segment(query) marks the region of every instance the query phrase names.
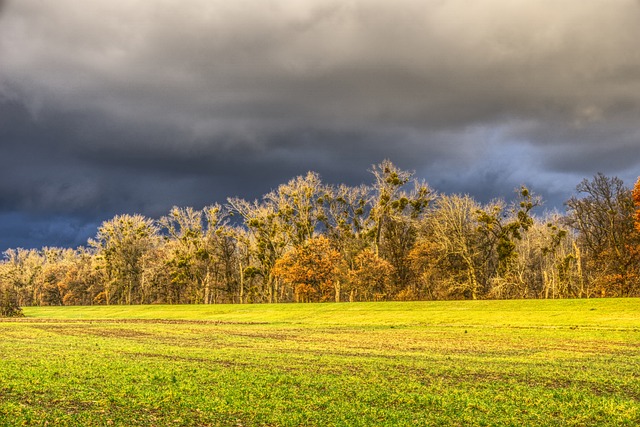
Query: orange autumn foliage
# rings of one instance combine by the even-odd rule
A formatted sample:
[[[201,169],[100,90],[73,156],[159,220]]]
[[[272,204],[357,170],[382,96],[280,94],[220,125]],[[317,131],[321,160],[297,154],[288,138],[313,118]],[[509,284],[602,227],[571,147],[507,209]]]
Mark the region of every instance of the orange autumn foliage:
[[[331,247],[329,240],[324,236],[319,236],[310,239],[301,247],[294,248],[277,261],[274,270],[276,276],[293,289],[296,302],[309,302],[339,300],[339,283],[342,260],[340,253]]]
[[[634,223],[636,231],[640,232],[640,178],[639,176],[633,188],[632,195],[636,209],[635,214],[635,219]]]

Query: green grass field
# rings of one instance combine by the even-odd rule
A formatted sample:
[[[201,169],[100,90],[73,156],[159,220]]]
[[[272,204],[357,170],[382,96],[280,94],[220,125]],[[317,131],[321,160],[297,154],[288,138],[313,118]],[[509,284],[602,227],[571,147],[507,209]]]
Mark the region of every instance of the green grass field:
[[[57,307],[24,308],[26,318],[0,321],[0,426],[302,426],[512,425],[517,426],[640,426],[640,299],[599,299],[550,301],[479,301],[394,303],[183,306]]]

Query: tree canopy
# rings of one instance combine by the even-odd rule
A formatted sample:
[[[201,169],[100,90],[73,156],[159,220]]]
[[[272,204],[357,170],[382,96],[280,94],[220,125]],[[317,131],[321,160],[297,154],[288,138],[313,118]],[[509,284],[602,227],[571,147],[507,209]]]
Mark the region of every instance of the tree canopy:
[[[316,172],[296,177],[255,201],[230,197],[224,205],[215,204],[201,209],[173,207],[167,215],[155,221],[138,214],[122,214],[104,222],[84,248],[9,249],[0,263],[0,316],[19,315],[21,306],[38,305],[172,303],[252,303],[504,298],[570,298],[616,296],[640,296],[640,177],[631,190],[620,179],[599,174],[576,185],[576,194],[566,202],[566,214],[538,212],[543,201],[524,185],[515,191],[513,200],[494,200],[484,205],[465,194],[441,194],[387,160],[371,167],[372,184],[355,186],[325,184]]]

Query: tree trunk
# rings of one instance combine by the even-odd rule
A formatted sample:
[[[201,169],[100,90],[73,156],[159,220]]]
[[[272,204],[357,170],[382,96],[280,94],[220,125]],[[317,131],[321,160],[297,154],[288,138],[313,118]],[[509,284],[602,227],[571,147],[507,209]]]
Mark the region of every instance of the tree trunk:
[[[238,261],[240,278],[239,289],[239,303],[242,304],[244,303],[244,273],[241,260]]]
[[[549,289],[549,284],[548,275],[547,271],[544,271],[543,274],[543,278],[545,293],[545,299],[548,299]]]
[[[204,304],[210,304],[210,273],[208,268],[207,267],[207,271],[203,280],[204,280]]]
[[[582,268],[582,263],[581,252],[578,246],[574,241],[573,245],[576,255],[577,270],[579,285],[580,292],[579,297],[582,298],[585,294],[583,277]],[[589,297],[588,293],[586,294],[587,298]]]

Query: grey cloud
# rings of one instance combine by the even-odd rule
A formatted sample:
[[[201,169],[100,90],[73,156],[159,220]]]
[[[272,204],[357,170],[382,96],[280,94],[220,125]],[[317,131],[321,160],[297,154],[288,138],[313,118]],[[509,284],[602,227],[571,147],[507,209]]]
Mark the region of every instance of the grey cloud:
[[[640,88],[640,55],[635,45],[640,36],[638,4],[634,2],[562,2],[492,1],[473,4],[464,1],[428,2],[405,0],[398,2],[277,1],[268,3],[190,2],[179,7],[173,4],[62,1],[44,5],[27,0],[12,4],[16,14],[37,25],[9,25],[5,36],[23,41],[2,48],[11,65],[8,70],[10,84],[33,97],[49,97],[70,109],[91,106],[114,115],[154,122],[168,122],[209,133],[245,125],[269,129],[321,120],[331,126],[376,125],[404,122],[414,126],[455,126],[471,122],[491,122],[506,116],[552,115],[559,120],[578,120],[584,110],[593,109],[604,115],[624,104],[633,116],[638,115],[636,96]]]
[[[440,191],[470,193],[483,200],[511,196],[513,188],[524,182],[547,197],[551,205],[560,206],[580,179],[600,171],[633,180],[640,170],[638,122],[640,118],[640,5],[638,1],[525,0],[451,1],[317,0],[148,2],[58,0],[1,2],[0,55],[3,59],[0,79],[0,214],[57,217],[53,230],[39,234],[44,242],[58,228],[65,237],[64,217],[78,230],[116,213],[137,212],[158,217],[174,205],[200,206],[232,196],[255,198],[293,176],[315,169],[329,182],[369,183],[368,167],[386,157],[416,172]]]

